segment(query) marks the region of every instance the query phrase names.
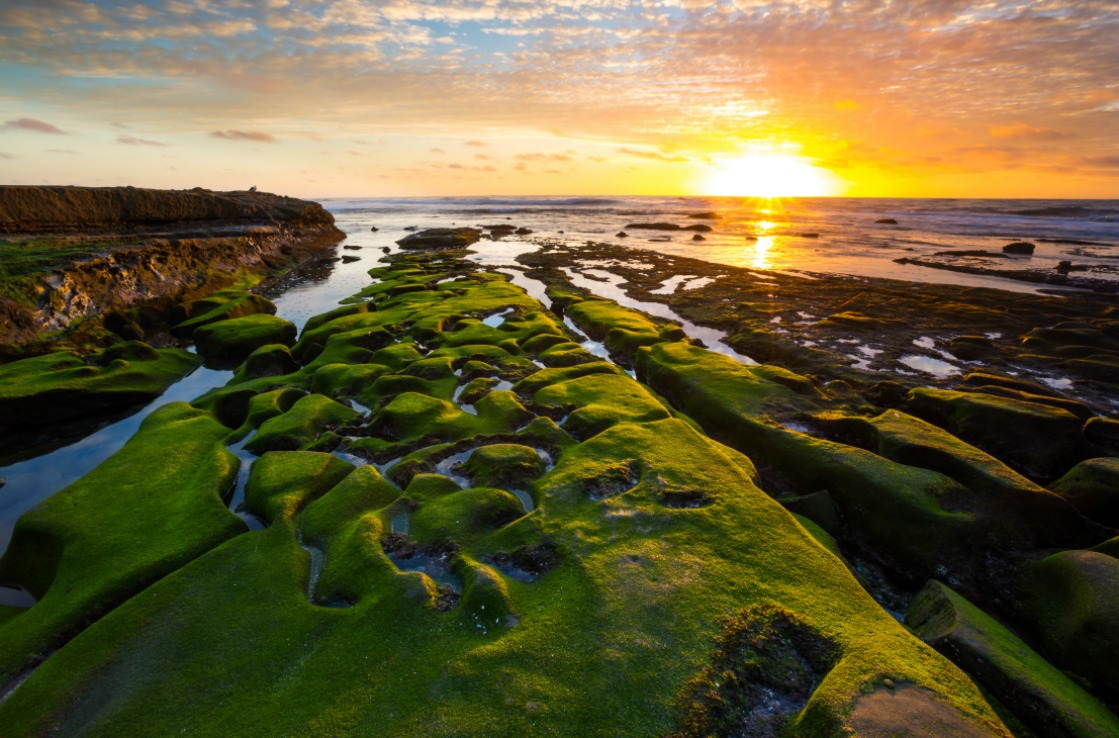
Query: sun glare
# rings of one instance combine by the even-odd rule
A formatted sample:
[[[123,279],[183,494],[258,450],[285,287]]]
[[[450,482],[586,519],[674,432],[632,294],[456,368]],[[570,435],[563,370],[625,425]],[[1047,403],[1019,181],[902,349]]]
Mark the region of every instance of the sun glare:
[[[839,179],[833,173],[813,165],[807,160],[795,155],[776,153],[754,153],[735,158],[722,160],[708,178],[705,184],[706,194],[724,196],[758,197],[762,198],[827,196],[835,194],[839,188]]]

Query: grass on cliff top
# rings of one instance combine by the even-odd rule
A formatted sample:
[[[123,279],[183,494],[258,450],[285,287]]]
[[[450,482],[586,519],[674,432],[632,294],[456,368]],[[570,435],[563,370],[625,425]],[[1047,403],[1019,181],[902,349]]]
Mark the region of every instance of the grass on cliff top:
[[[119,245],[103,241],[77,242],[71,240],[33,239],[16,242],[0,239],[0,297],[7,297],[24,306],[32,309],[37,306],[42,279],[50,270],[68,265],[74,262],[100,256],[111,247]]]

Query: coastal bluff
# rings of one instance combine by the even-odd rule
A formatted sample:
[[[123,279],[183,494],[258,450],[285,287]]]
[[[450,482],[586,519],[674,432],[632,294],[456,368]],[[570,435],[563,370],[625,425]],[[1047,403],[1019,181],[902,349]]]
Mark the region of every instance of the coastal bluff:
[[[0,185],[0,344],[19,345],[44,342],[44,336],[140,309],[157,309],[184,299],[194,299],[238,281],[280,271],[315,258],[345,236],[335,227],[333,216],[316,202],[255,191],[163,190],[120,187],[37,186]]]
[[[277,223],[308,225],[318,224],[333,226],[333,218],[319,203],[254,191],[216,192],[199,188],[188,190],[163,190],[126,187],[36,186],[0,185],[0,233],[47,233],[78,229],[128,228],[179,223],[233,223],[250,224]]]

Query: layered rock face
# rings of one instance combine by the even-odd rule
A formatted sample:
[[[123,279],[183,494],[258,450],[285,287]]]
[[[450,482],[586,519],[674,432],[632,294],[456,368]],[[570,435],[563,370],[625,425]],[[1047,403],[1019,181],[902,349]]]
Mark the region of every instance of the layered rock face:
[[[66,328],[77,320],[137,306],[153,300],[168,301],[220,286],[242,271],[259,272],[300,261],[343,238],[331,215],[317,203],[259,192],[176,191],[123,188],[0,186],[0,242],[15,266],[0,277],[12,285],[4,291],[17,299],[2,298],[5,318],[0,324],[0,343],[26,343],[38,333]]]

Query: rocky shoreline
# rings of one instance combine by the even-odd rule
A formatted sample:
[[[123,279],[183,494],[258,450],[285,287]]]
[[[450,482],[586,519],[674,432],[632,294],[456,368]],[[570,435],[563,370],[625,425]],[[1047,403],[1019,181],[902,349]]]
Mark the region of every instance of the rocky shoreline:
[[[1112,418],[1119,377],[1119,304],[1111,294],[1070,299],[867,279],[773,274],[593,243],[578,247],[546,241],[500,273],[467,260],[490,246],[478,228],[419,232],[372,270],[366,287],[297,330],[244,283],[174,303],[172,332],[193,339],[198,354],[124,342],[84,359],[59,353],[0,366],[0,406],[7,417],[48,418],[51,407],[92,413],[144,376],[151,392],[201,361],[236,367],[227,385],[152,412],[134,438],[100,467],[23,515],[0,563],[0,584],[17,585],[35,604],[0,607],[0,722],[20,734],[213,731],[241,734],[823,736],[1091,736],[1119,734],[1119,600],[1119,422]]]
[[[7,264],[0,278],[0,343],[7,351],[40,341],[44,334],[66,332],[81,324],[83,333],[71,344],[80,350],[87,341],[96,349],[114,341],[101,328],[126,339],[145,338],[145,330],[160,334],[167,324],[162,314],[171,304],[186,297],[198,297],[251,275],[261,275],[303,262],[343,238],[329,213],[316,203],[258,192],[173,191],[115,188],[0,186],[0,249]],[[23,349],[34,354],[50,348],[46,347]]]

